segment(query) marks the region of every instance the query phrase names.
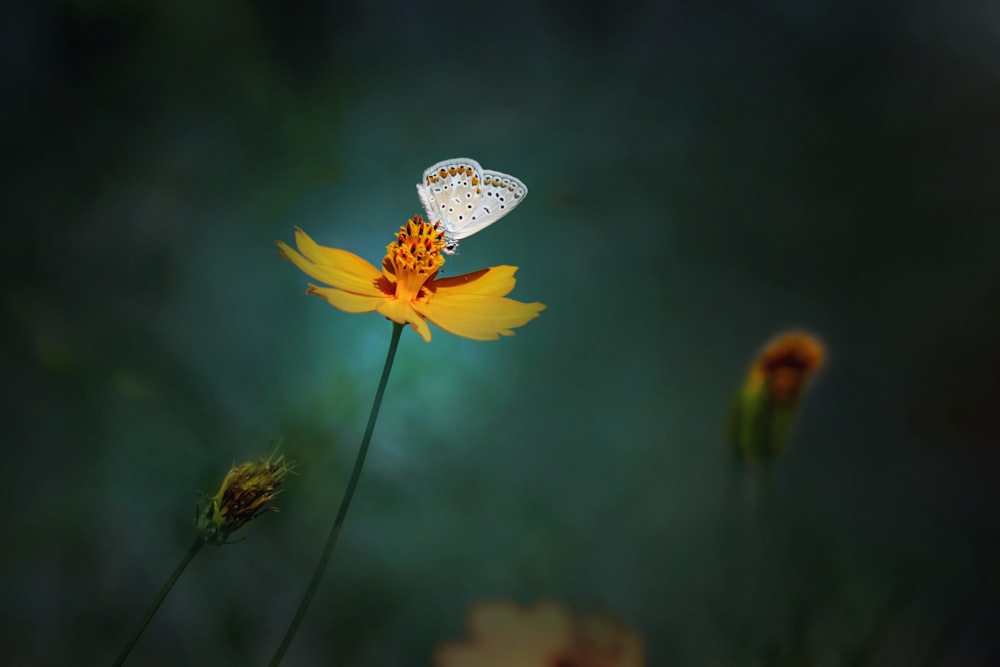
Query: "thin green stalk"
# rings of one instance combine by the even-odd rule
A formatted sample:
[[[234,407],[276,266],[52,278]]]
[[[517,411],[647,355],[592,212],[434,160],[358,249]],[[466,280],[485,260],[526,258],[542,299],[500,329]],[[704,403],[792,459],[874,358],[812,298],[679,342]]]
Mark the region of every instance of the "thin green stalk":
[[[294,617],[280,645],[269,663],[270,667],[278,667],[298,630],[325,571],[340,532],[360,477],[391,369],[403,326],[394,322],[388,352],[367,425],[349,481],[319,561]]]
[[[206,542],[200,534],[186,553],[154,599],[132,635],[114,663],[114,667],[120,667],[124,662],[153,617],[165,598],[188,565]]]

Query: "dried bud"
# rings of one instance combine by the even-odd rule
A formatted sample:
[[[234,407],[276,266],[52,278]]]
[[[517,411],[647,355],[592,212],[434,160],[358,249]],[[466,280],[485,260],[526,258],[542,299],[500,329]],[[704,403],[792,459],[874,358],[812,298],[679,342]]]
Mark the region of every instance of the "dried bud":
[[[217,493],[211,497],[205,497],[199,508],[196,518],[196,525],[204,540],[217,545],[227,543],[230,535],[248,522],[269,511],[277,511],[270,503],[279,491],[279,486],[295,464],[286,463],[283,455],[275,457],[273,455],[256,461],[247,461],[230,469]]]

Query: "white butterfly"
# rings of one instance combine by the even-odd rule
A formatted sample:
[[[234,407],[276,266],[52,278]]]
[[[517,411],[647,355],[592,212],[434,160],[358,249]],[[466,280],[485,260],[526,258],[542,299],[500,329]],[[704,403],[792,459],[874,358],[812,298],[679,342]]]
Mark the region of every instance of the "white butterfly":
[[[494,223],[515,208],[527,196],[527,188],[518,178],[502,173],[483,169],[476,161],[466,158],[457,158],[442,161],[428,168],[423,175],[423,182],[415,186],[430,222],[440,221],[444,227],[446,245],[444,252],[454,254],[461,239],[468,237]]]

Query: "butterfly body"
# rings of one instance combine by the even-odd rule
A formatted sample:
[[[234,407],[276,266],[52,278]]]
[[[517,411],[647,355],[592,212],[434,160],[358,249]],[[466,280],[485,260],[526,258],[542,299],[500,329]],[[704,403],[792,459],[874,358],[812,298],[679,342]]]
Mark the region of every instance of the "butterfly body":
[[[491,225],[516,207],[527,196],[527,187],[517,178],[503,173],[484,169],[475,161],[467,158],[456,158],[439,162],[425,170],[422,181],[416,188],[430,221],[439,221],[444,228],[446,245],[444,252],[454,254],[459,241]]]

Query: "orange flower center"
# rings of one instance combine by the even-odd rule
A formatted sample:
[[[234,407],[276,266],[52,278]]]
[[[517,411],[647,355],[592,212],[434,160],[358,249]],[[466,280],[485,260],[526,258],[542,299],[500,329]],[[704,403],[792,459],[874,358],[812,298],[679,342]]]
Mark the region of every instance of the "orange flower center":
[[[401,228],[395,241],[389,244],[386,249],[386,256],[383,262],[383,268],[387,274],[395,277],[394,293],[397,299],[413,300],[426,298],[426,292],[423,288],[424,284],[436,274],[445,261],[440,251],[445,247],[444,231],[439,224],[430,224],[417,215]]]
[[[752,381],[757,386],[766,381],[770,399],[778,404],[792,403],[798,399],[807,381],[823,362],[823,348],[817,340],[802,334],[788,334],[772,342],[756,361]]]

